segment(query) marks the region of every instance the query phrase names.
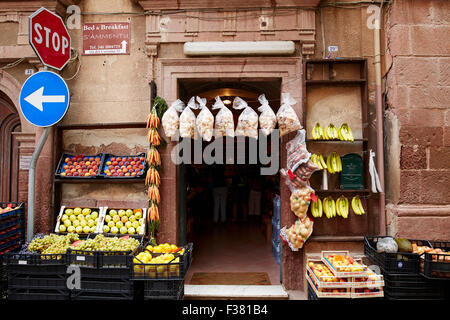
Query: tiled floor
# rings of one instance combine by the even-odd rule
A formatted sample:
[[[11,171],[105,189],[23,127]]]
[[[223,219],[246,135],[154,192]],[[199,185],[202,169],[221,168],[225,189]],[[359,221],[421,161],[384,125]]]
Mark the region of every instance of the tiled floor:
[[[276,262],[272,254],[272,250],[271,243],[267,242],[258,221],[249,221],[245,222],[228,222],[221,224],[205,226],[195,232],[193,262],[187,274],[185,283],[188,284],[194,272],[267,272],[269,276],[271,284],[276,285],[280,284],[280,267]]]

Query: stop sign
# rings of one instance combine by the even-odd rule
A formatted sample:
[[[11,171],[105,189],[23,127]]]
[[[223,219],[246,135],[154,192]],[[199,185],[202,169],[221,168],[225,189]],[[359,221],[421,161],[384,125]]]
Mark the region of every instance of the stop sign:
[[[70,48],[71,42],[70,36],[61,17],[45,8],[43,7],[29,16],[29,41],[35,52],[45,66],[48,66],[60,70],[67,64],[71,56],[71,52]]]

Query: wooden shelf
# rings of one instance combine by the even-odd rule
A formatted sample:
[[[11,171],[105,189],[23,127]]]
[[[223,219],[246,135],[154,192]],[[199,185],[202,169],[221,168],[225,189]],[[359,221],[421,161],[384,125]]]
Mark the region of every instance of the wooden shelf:
[[[319,189],[314,191],[317,193],[370,193],[370,190],[368,189],[335,189],[327,190]]]
[[[354,141],[350,141],[336,140],[320,140],[310,139],[306,139],[306,142],[323,143],[353,143],[366,142],[369,140],[366,138],[362,138],[364,139],[354,139]]]
[[[84,130],[107,129],[119,129],[142,128],[146,128],[146,123],[144,122],[125,122],[123,123],[106,123],[84,124],[79,124],[61,125],[57,125],[56,128],[60,130],[78,130],[82,129]]]
[[[349,241],[351,242],[355,241],[360,242],[364,241],[364,236],[312,236],[307,240],[309,241],[322,242],[345,242]]]
[[[124,184],[139,183],[143,183],[145,182],[145,178],[126,178],[122,179],[106,178],[100,178],[98,179],[54,179],[55,184]]]
[[[326,79],[328,80],[305,80],[305,84],[308,85],[355,85],[360,86],[360,85],[365,83],[367,81],[363,79],[334,79],[330,80]]]

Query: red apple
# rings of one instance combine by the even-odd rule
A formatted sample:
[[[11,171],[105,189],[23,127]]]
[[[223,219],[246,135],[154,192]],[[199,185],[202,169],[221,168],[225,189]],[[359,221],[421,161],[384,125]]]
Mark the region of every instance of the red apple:
[[[136,176],[136,172],[132,172],[131,175],[132,176]]]

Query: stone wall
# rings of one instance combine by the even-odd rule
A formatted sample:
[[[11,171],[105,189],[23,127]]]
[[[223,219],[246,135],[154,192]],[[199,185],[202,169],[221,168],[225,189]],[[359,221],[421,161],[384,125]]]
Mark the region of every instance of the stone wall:
[[[393,61],[386,78],[387,108],[386,113],[388,162],[386,180],[388,184],[387,207],[389,234],[413,238],[438,239],[449,240],[450,218],[450,111],[449,107],[450,95],[450,43],[447,38],[450,33],[450,2],[444,0],[440,1],[418,0],[396,0],[389,8],[386,18],[386,27],[387,57]]]

